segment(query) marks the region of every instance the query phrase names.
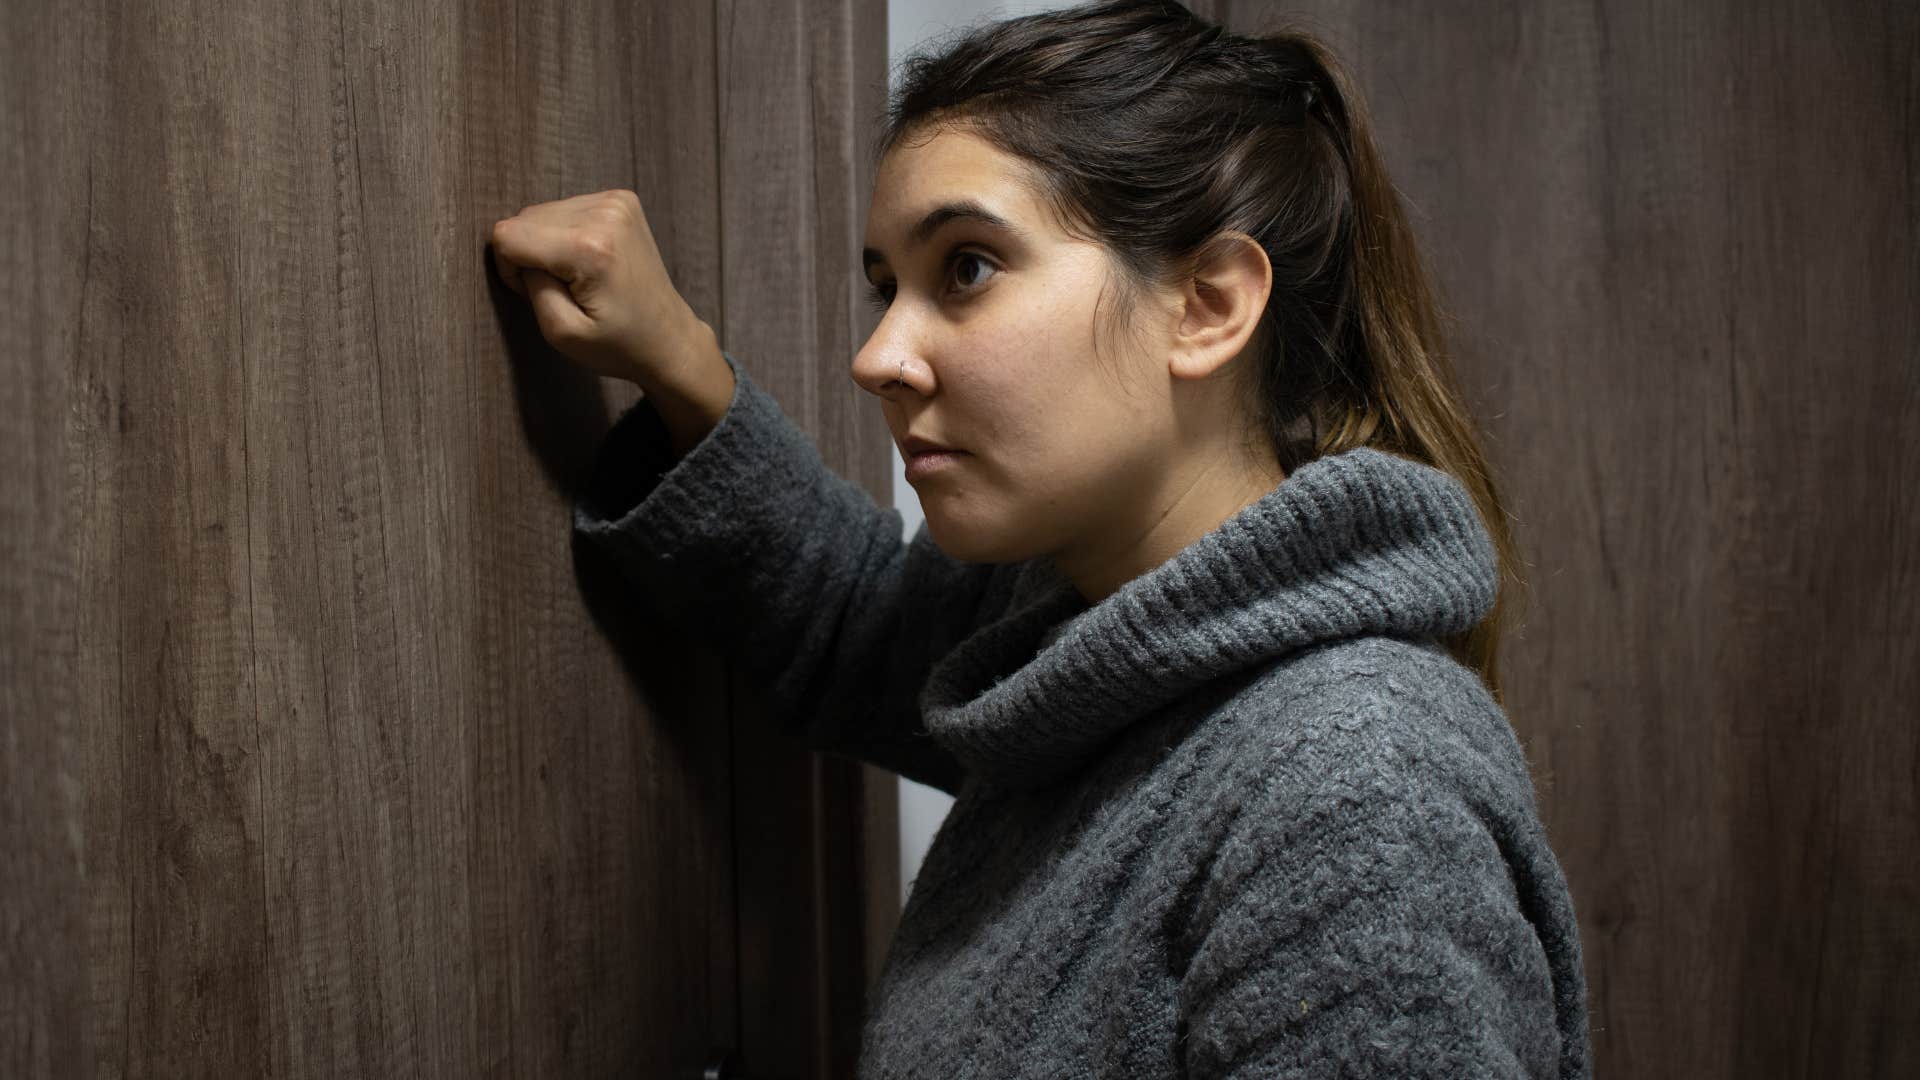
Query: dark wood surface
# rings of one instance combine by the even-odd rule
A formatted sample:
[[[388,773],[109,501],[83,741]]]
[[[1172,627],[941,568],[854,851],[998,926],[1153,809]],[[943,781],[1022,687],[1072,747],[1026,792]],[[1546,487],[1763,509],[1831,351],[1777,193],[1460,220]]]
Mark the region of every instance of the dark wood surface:
[[[658,623],[593,552],[572,550],[570,493],[611,417],[634,399],[545,348],[524,304],[489,272],[488,228],[523,205],[609,187],[639,191],[675,282],[852,475],[885,477],[885,430],[847,384],[852,326],[829,320],[861,225],[845,187],[855,158],[852,104],[884,80],[884,13],[875,0],[820,0],[766,23],[730,4],[14,4],[0,24],[5,311],[0,313],[0,1073],[7,1076],[695,1076],[711,1045],[743,1046],[767,1075],[808,1075],[843,1044],[850,1020],[836,1010],[890,929],[896,879],[861,807],[889,808],[859,772],[732,728],[732,674]],[[770,250],[822,253],[816,261],[757,270]],[[810,126],[767,131],[773,101]],[[895,882],[865,907],[860,881]]]
[[[886,0],[720,0],[719,104],[722,271],[716,306],[700,309],[730,351],[811,435],[827,462],[885,506],[891,503],[892,442],[875,398],[851,381],[851,359],[874,325],[855,288],[863,281],[859,258],[872,177],[866,165],[886,87]],[[732,772],[743,796],[737,804],[741,1041],[744,1065],[752,1076],[852,1077],[866,987],[877,970],[898,915],[897,805],[893,775],[840,757],[810,755],[806,772],[794,769],[797,743],[769,737],[744,688],[736,687]],[[813,976],[798,994],[792,972]],[[812,818],[794,813],[801,805],[815,808]]]
[[[1550,831],[1575,891],[1589,980],[1601,1077],[1913,1077],[1920,1069],[1920,499],[1920,249],[1919,200],[1920,6],[1863,2],[1487,3],[1330,2],[1198,4],[1247,32],[1302,14],[1361,74],[1395,178],[1412,206],[1462,334],[1461,370],[1486,422],[1531,565],[1533,605],[1505,658],[1513,720],[1531,752]]]
[[[820,1072],[846,1054],[844,943],[872,970],[892,913],[788,890],[823,867],[881,877],[892,836],[845,826],[871,775],[754,738],[725,668],[652,624],[595,560],[567,548],[566,489],[628,392],[569,373],[484,269],[484,229],[525,203],[616,185],[640,191],[676,282],[846,473],[883,498],[886,434],[844,367],[865,332],[847,274],[867,203],[852,111],[875,87],[836,64],[878,55],[875,0],[845,9],[678,4],[527,7],[16,5],[0,24],[0,198],[9,237],[0,332],[0,643],[0,1071],[10,1075],[654,1075],[734,1039],[758,1071]],[[1532,564],[1533,606],[1506,654],[1511,703],[1582,918],[1600,1076],[1908,1076],[1920,1070],[1917,543],[1920,539],[1920,264],[1915,261],[1915,10],[1907,5],[1551,3],[1195,4],[1249,30],[1302,10],[1357,67],[1461,331],[1461,370],[1482,412]]]

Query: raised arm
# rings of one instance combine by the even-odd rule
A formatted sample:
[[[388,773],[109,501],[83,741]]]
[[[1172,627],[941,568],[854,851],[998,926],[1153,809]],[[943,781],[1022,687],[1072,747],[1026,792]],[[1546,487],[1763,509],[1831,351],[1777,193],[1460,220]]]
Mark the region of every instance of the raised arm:
[[[954,794],[962,778],[959,764],[927,736],[919,718],[918,695],[933,664],[959,641],[1007,584],[992,564],[962,564],[949,559],[920,532],[910,544],[902,542],[902,516],[828,468],[809,439],[729,354],[719,353],[734,377],[731,396],[717,422],[675,461],[674,441],[654,402],[644,398],[620,418],[599,449],[589,485],[575,506],[575,528],[612,555],[625,574],[647,591],[666,618],[682,619],[737,662],[764,692],[778,730],[801,739],[811,748],[858,758]]]

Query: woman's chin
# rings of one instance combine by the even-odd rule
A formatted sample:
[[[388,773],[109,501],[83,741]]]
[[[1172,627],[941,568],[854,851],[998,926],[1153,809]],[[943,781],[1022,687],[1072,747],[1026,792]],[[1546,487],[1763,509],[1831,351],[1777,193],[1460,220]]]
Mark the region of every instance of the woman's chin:
[[[1040,552],[1035,536],[1010,529],[1002,517],[989,520],[957,517],[936,503],[923,507],[929,539],[950,559],[967,564],[1012,564],[1036,557]]]
[[[998,563],[1006,561],[1001,555],[1005,537],[993,530],[982,528],[979,524],[955,521],[936,506],[923,506],[929,538],[949,558],[962,563]]]

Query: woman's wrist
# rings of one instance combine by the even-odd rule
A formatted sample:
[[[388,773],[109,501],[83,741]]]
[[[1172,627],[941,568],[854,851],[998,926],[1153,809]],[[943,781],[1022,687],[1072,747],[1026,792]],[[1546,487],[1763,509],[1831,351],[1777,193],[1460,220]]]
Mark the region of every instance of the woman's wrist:
[[[689,312],[688,326],[671,340],[679,341],[669,352],[646,364],[636,364],[633,380],[652,403],[669,434],[676,459],[702,440],[725,414],[734,394],[734,376],[724,357],[713,328]]]

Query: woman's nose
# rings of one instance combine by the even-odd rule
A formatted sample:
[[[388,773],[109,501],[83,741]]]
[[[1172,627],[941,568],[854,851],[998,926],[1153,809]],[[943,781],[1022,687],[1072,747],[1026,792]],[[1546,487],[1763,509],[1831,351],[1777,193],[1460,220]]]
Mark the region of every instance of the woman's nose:
[[[909,389],[909,367],[904,349],[897,343],[888,343],[877,330],[855,356],[851,370],[851,377],[860,387],[880,397],[891,399]]]

